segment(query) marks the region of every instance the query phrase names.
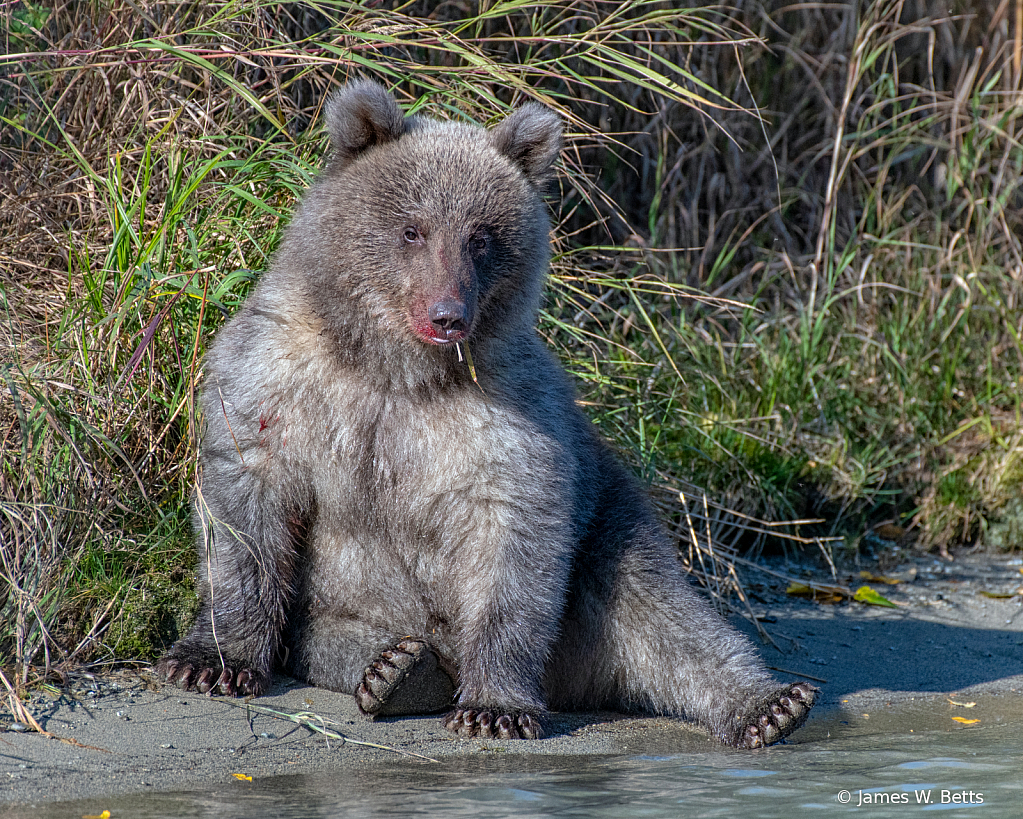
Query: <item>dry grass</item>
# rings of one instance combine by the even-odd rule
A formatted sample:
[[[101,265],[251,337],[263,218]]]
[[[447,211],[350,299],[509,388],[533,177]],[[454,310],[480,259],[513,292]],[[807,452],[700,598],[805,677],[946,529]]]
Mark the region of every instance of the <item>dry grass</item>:
[[[840,534],[854,553],[862,534],[889,520],[909,528],[926,547],[982,542],[991,531],[1009,548],[1023,477],[1019,464],[1020,396],[1023,385],[1023,217],[1019,3],[962,5],[892,2],[798,5],[747,3],[683,13],[657,2],[415,3],[126,2],[40,4],[23,0],[2,6],[5,53],[0,62],[0,280],[3,286],[0,511],[3,542],[0,645],[26,676],[29,666],[152,656],[188,616],[190,548],[187,507],[199,428],[194,409],[205,345],[271,254],[290,208],[319,163],[319,107],[326,92],[356,74],[382,78],[413,108],[488,123],[529,97],[559,109],[570,128],[558,203],[556,276],[542,329],[580,378],[594,418],[653,483],[681,540],[702,542],[706,582],[742,595],[729,556],[768,543],[772,520],[826,519],[786,530],[811,545]],[[698,571],[701,554],[683,552]]]

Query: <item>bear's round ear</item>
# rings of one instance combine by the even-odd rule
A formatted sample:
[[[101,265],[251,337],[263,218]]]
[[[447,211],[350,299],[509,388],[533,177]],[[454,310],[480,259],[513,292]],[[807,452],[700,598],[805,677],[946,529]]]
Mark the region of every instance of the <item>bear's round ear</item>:
[[[408,124],[396,100],[379,84],[370,80],[360,80],[349,84],[329,97],[325,105],[325,121],[335,156],[346,164],[368,148],[397,139],[407,131]]]
[[[488,132],[491,142],[495,148],[518,165],[529,180],[536,187],[542,189],[551,177],[553,165],[559,154],[562,146],[562,121],[554,112],[537,103],[528,103],[517,110]]]

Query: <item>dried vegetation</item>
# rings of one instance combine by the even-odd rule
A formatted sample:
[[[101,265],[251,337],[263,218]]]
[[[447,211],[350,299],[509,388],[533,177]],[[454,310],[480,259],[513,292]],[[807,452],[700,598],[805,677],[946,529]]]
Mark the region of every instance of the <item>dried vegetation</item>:
[[[394,86],[410,107],[486,123],[527,98],[557,107],[571,124],[559,196],[556,273],[542,328],[584,385],[592,416],[648,476],[681,538],[715,544],[714,554],[682,550],[694,567],[734,589],[728,554],[769,541],[770,525],[742,518],[823,520],[784,529],[806,543],[838,535],[853,554],[863,534],[884,524],[926,548],[988,543],[1011,549],[1023,542],[1020,394],[1023,389],[1023,213],[1020,67],[1023,2],[941,4],[924,0],[794,5],[756,1],[676,12],[672,3],[556,0],[540,3],[159,2],[17,0],[0,8],[0,247],[2,396],[0,400],[0,650],[22,683],[35,667],[150,657],[175,635],[191,604],[187,499],[197,450],[195,404],[205,344],[267,262],[292,204],[315,172],[323,146],[318,113],[324,94],[353,75],[372,75]]]

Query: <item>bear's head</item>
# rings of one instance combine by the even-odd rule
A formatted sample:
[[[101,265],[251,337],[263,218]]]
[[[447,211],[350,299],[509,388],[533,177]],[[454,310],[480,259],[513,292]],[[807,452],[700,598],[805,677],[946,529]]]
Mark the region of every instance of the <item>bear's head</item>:
[[[505,335],[525,325],[533,326],[549,255],[549,222],[542,196],[561,146],[561,120],[538,103],[524,105],[491,129],[403,114],[394,97],[374,81],[359,81],[330,96],[324,110],[332,151],[323,175],[306,196],[281,255],[305,268],[314,304],[342,343],[365,344],[367,335],[385,335],[434,348],[454,347],[456,342]]]

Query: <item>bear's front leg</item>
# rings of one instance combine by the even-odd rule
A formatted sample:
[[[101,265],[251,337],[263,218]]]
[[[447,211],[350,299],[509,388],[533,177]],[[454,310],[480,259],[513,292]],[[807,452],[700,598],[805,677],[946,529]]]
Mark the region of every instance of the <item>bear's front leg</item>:
[[[463,612],[459,670],[460,687],[456,708],[443,718],[444,727],[460,736],[505,739],[541,739],[547,708],[542,682],[547,658],[559,631],[572,555],[569,523],[552,515],[526,533],[519,526],[501,544],[479,542],[467,553],[468,565],[477,569],[475,576],[461,575]],[[537,518],[535,506],[528,517]]]
[[[300,470],[287,464],[282,456],[269,457],[266,436],[259,438],[260,422],[258,411],[245,412],[241,401],[210,402],[208,394],[204,403],[208,428],[203,442],[202,477],[194,497],[199,573],[197,588],[203,604],[193,628],[154,665],[159,677],[184,689],[233,696],[262,695],[271,685],[274,661],[293,592],[296,554],[295,545],[311,495],[300,484]]]
[[[186,690],[231,696],[264,695],[271,683],[274,660],[289,601],[294,558],[292,539],[287,520],[266,492],[246,506],[253,511],[242,520],[236,508],[229,508],[222,501],[223,489],[216,489],[208,499],[213,505],[205,504],[201,493],[196,501],[200,567],[199,590],[203,602],[192,629],[156,663],[154,670],[161,678]]]
[[[468,626],[463,641],[459,696],[455,709],[445,716],[443,723],[447,729],[463,737],[478,737],[502,739],[538,739],[544,735],[543,721],[547,710],[541,682],[545,660],[560,616],[562,601],[549,599],[553,596],[545,592],[540,600],[528,598],[525,590],[536,587],[520,576],[505,577],[506,590],[496,592]]]
[[[547,711],[541,680],[545,661],[563,605],[546,592],[539,600],[529,597],[525,590],[536,587],[521,576],[505,577],[505,591],[497,591],[469,625],[464,637],[460,675],[461,686],[456,708],[445,716],[443,723],[447,729],[463,737],[478,737],[502,739],[538,739],[544,735],[543,720]]]

